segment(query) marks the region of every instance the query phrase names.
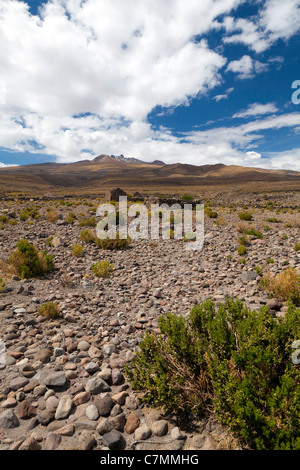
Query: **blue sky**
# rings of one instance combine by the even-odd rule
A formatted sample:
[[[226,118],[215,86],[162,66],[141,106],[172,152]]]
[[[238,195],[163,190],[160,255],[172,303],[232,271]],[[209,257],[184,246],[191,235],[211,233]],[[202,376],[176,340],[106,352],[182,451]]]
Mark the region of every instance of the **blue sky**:
[[[179,162],[198,165],[220,163],[278,169],[300,169],[300,72],[299,67],[300,33],[300,0],[265,0],[261,1],[223,0],[101,0],[68,0],[34,1],[0,0],[0,166],[54,161],[66,163],[94,157],[102,153],[139,158],[146,161],[159,159],[169,163]]]

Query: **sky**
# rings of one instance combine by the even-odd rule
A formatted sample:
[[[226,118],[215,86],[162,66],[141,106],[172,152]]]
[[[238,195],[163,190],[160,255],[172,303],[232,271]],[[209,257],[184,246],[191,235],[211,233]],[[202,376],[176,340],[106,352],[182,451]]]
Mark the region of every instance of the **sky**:
[[[148,161],[161,160],[167,163],[186,163],[196,165],[220,163],[274,169],[300,170],[300,0],[78,0],[0,0],[0,167],[52,161],[66,163],[94,158],[100,154],[122,155]]]

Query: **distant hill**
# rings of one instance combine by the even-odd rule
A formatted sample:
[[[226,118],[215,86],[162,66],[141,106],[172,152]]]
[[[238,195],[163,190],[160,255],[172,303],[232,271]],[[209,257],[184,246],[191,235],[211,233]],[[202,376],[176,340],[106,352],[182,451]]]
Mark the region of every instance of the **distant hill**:
[[[206,165],[199,166],[179,163],[167,164],[159,160],[150,163],[134,158],[101,154],[92,160],[86,160],[68,164],[52,163],[34,164],[2,168],[0,170],[0,192],[40,191],[55,192],[66,190],[81,192],[113,187],[171,187],[181,186],[185,187],[203,185],[230,185],[234,188],[235,184],[262,182],[277,182],[288,189],[291,182],[300,186],[300,172],[289,170],[270,170],[222,164]]]

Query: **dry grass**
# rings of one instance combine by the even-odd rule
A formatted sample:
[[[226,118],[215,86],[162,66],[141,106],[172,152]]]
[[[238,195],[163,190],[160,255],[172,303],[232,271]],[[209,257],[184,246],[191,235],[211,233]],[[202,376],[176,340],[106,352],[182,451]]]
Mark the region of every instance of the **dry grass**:
[[[39,316],[40,315],[44,317],[48,320],[54,319],[61,318],[61,311],[59,306],[57,302],[46,302],[45,304],[41,305],[38,309]]]
[[[284,301],[291,301],[297,305],[300,305],[300,276],[297,271],[298,270],[288,267],[287,269],[276,276],[269,272],[264,274],[261,283],[262,288],[267,292],[273,297],[276,297]]]

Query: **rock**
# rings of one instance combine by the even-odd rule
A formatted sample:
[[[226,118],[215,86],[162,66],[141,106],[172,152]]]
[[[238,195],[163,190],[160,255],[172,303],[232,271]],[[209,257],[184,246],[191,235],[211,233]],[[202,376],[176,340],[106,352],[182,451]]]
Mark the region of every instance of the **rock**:
[[[75,426],[72,424],[68,424],[64,426],[56,431],[57,434],[64,436],[72,436],[74,434],[75,430]]]
[[[79,438],[79,449],[82,450],[91,450],[94,445],[96,444],[96,440],[94,435],[91,431],[87,430],[83,430]]]
[[[151,429],[145,424],[144,424],[136,429],[134,434],[135,440],[139,441],[140,440],[144,440],[148,439],[151,435]]]
[[[81,341],[77,344],[77,349],[79,349],[81,351],[88,351],[90,347],[90,345],[87,341],[83,340]]]
[[[111,355],[112,353],[116,353],[117,350],[115,345],[113,344],[107,344],[103,346],[103,353],[106,355]]]
[[[97,374],[98,377],[103,379],[104,381],[108,382],[110,380],[112,371],[110,370],[112,369],[106,368],[102,370]]]
[[[114,429],[108,433],[104,434],[103,437],[104,444],[110,449],[113,449],[120,446],[122,442],[122,434],[118,431],[115,429]]]
[[[86,391],[87,391],[94,395],[103,392],[110,391],[110,387],[109,386],[104,380],[99,377],[94,377],[90,379],[89,379],[86,384]]]
[[[279,299],[275,298],[271,299],[269,299],[266,304],[271,310],[279,311],[282,307],[283,304],[282,303]]]
[[[99,434],[103,435],[111,431],[111,426],[108,419],[106,418],[101,418],[97,427],[98,428],[96,428],[99,433]]]
[[[125,426],[125,430],[127,434],[133,434],[140,424],[140,420],[138,416],[136,414],[132,413],[127,418],[126,424]]]
[[[6,400],[1,404],[2,408],[14,408],[17,404],[17,402],[15,398],[13,397],[8,397],[7,400]]]
[[[184,440],[186,439],[186,435],[182,433],[180,429],[178,427],[174,427],[171,432],[171,439],[176,440]]]
[[[96,398],[95,403],[98,409],[99,415],[104,417],[109,416],[112,408],[113,408],[114,404],[114,403],[111,397],[109,396],[107,396],[101,399],[97,399]]]
[[[46,348],[38,351],[34,356],[34,361],[39,361],[43,363],[44,364],[48,363],[50,361],[52,354],[50,350]]]
[[[55,419],[60,420],[60,419],[64,419],[68,417],[71,411],[73,406],[73,402],[70,396],[65,396],[60,399],[60,400],[57,408],[55,414]]]
[[[18,406],[17,410],[17,414],[20,420],[21,419],[29,419],[34,417],[37,415],[37,411],[36,410],[31,404],[28,400],[23,400]]]
[[[48,375],[44,378],[44,384],[48,387],[55,389],[58,388],[62,388],[67,384],[67,380],[64,372],[62,371],[56,371],[58,372],[53,372]]]
[[[19,421],[13,410],[7,409],[0,414],[0,428],[9,429],[11,429],[19,426]]]
[[[117,430],[122,432],[124,429],[124,428],[126,421],[126,417],[124,413],[121,413],[116,416],[112,417],[109,417],[109,422],[111,426],[112,429],[117,429]]]
[[[91,361],[93,362],[88,363],[85,367],[85,370],[90,374],[92,374],[98,371],[99,371],[99,365],[95,362]]]
[[[47,398],[46,403],[46,409],[51,412],[55,412],[57,408],[59,401],[57,397],[55,396],[51,396]]]
[[[43,449],[46,450],[54,450],[58,447],[61,442],[61,436],[56,433],[52,432],[50,432],[47,436],[45,441]]]
[[[122,373],[119,369],[113,369],[111,375],[112,386],[113,385],[119,385],[124,382],[124,377]]]
[[[85,392],[80,392],[74,396],[73,401],[74,405],[77,406],[85,403],[89,401],[91,396],[90,392],[88,391],[83,391]]]
[[[125,403],[126,398],[128,395],[129,394],[125,391],[123,391],[113,395],[112,398],[112,399],[120,405],[124,405]]]
[[[20,445],[19,450],[25,451],[23,450],[40,450],[41,448],[41,447],[37,440],[33,437],[30,436]]]
[[[97,406],[93,404],[90,404],[86,409],[86,414],[89,419],[95,421],[99,418],[99,412]]]
[[[168,422],[164,420],[158,420],[160,421],[156,421],[151,425],[151,429],[154,434],[158,436],[163,436],[167,434],[168,432]]]
[[[10,389],[14,391],[16,391],[22,388],[29,383],[29,380],[27,378],[23,377],[18,377],[14,379],[10,382]]]

